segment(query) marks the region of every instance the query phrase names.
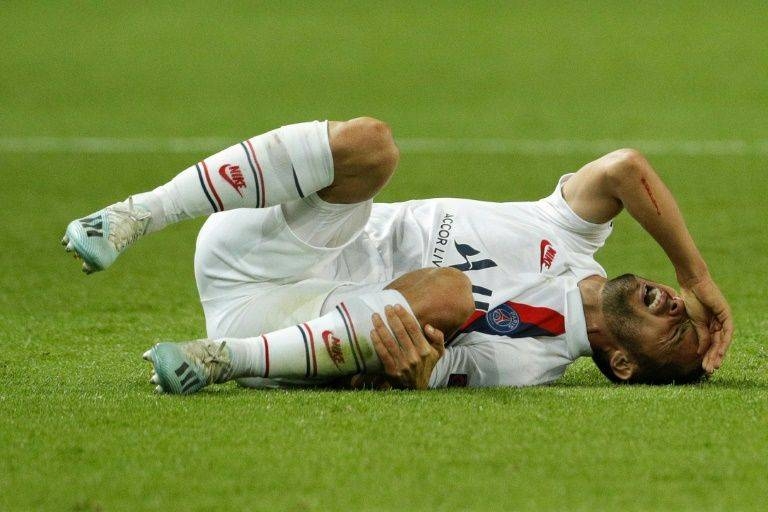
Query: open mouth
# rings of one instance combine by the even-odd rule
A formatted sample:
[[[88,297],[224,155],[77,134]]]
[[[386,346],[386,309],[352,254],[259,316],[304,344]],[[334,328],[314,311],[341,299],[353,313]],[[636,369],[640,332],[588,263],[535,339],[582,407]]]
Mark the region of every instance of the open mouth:
[[[650,310],[656,312],[664,303],[666,299],[666,293],[656,287],[646,284],[644,287],[643,302]]]

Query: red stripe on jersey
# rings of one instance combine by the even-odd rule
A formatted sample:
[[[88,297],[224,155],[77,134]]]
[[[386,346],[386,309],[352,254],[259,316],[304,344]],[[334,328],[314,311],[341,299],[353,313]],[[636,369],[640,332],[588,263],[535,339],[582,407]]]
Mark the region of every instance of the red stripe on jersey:
[[[465,323],[461,327],[458,332],[463,332],[467,330],[469,326],[473,323],[478,319],[484,316],[487,312],[480,310],[475,310]]]
[[[563,315],[556,311],[549,308],[543,307],[531,306],[523,303],[507,302],[518,313],[521,322],[535,325],[545,330],[550,332],[554,335],[559,335],[565,333],[565,324]]]
[[[206,164],[205,159],[200,163],[202,163],[205,173],[207,183],[214,196],[221,212],[224,208],[222,202],[214,187],[211,179],[209,174],[209,170]]]
[[[264,336],[262,336],[264,347],[265,365],[264,378],[268,378],[269,376],[270,363],[269,358],[269,350],[267,338]]]
[[[309,335],[310,345],[311,349],[312,363],[313,368],[312,371],[312,376],[317,376],[317,365],[315,349],[313,333],[306,323],[302,324],[306,331]]]

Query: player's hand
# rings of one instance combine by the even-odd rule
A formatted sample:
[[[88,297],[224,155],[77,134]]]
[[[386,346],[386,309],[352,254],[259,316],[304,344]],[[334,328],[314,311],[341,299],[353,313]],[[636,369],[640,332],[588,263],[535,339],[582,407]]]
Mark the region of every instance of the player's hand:
[[[445,350],[443,333],[430,325],[426,325],[423,332],[416,318],[400,305],[385,307],[386,325],[380,315],[374,314],[372,318],[374,329],[370,334],[373,345],[384,367],[385,373],[393,384],[398,387],[416,389],[426,389],[433,369]]]
[[[705,354],[702,365],[705,371],[710,374],[720,367],[727,351],[731,343],[733,331],[733,321],[730,306],[711,277],[707,276],[694,282],[682,286],[681,293],[685,303],[686,311],[691,319],[698,335],[699,343],[698,354]]]

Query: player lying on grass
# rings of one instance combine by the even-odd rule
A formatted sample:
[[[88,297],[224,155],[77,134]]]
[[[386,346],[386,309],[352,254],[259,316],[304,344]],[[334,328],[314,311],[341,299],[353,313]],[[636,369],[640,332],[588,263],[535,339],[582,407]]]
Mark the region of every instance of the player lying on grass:
[[[159,343],[144,354],[155,365],[152,381],[160,392],[192,393],[207,385],[237,379],[252,386],[319,385],[345,376],[386,374],[405,387],[480,386],[521,386],[547,383],[559,378],[574,359],[589,355],[611,381],[657,383],[694,381],[719,367],[732,338],[731,310],[712,278],[684,223],[675,200],[648,162],[635,150],[618,150],[560,178],[552,195],[535,202],[493,203],[459,199],[428,199],[396,204],[372,204],[372,197],[388,182],[398,162],[398,151],[386,125],[369,117],[343,122],[318,122],[289,125],[250,139],[203,160],[151,192],[141,193],[69,224],[63,243],[83,259],[86,273],[107,268],[137,238],[184,219],[213,213],[199,233],[195,258],[196,278],[210,339],[181,343]],[[681,291],[629,274],[609,280],[593,257],[611,232],[611,220],[624,208],[654,237],[674,265]],[[381,321],[386,318],[394,337]]]

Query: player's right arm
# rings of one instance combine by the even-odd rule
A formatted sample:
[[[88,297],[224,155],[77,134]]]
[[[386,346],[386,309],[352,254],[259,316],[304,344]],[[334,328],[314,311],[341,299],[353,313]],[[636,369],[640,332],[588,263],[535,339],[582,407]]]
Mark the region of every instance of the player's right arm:
[[[443,333],[428,324],[422,329],[417,319],[401,306],[385,307],[386,322],[376,313],[372,318],[374,329],[370,334],[374,348],[382,364],[386,378],[393,387],[424,390],[428,388],[430,377],[438,361],[445,353]]]
[[[428,325],[422,330],[416,318],[404,308],[395,306],[386,310],[386,320],[376,315],[372,318],[374,329],[370,334],[373,345],[382,363],[384,374],[368,375],[358,375],[352,378],[351,387],[356,388],[387,389],[393,387],[411,389],[439,388],[453,386],[463,387],[520,386],[536,385],[554,381],[564,373],[567,362],[559,366],[539,365],[533,352],[542,351],[542,346],[537,340],[512,340],[500,338],[494,340],[444,348],[443,332]],[[532,343],[536,346],[533,351],[528,343]]]
[[[693,320],[699,339],[700,353],[706,351],[703,366],[710,373],[719,367],[731,342],[733,323],[730,307],[710,275],[706,264],[692,238],[673,195],[649,163],[638,151],[622,148],[584,166],[563,185],[563,197],[574,212],[583,219],[595,223],[605,223],[612,219],[624,209],[651,235],[662,248],[674,266],[689,316]]]

